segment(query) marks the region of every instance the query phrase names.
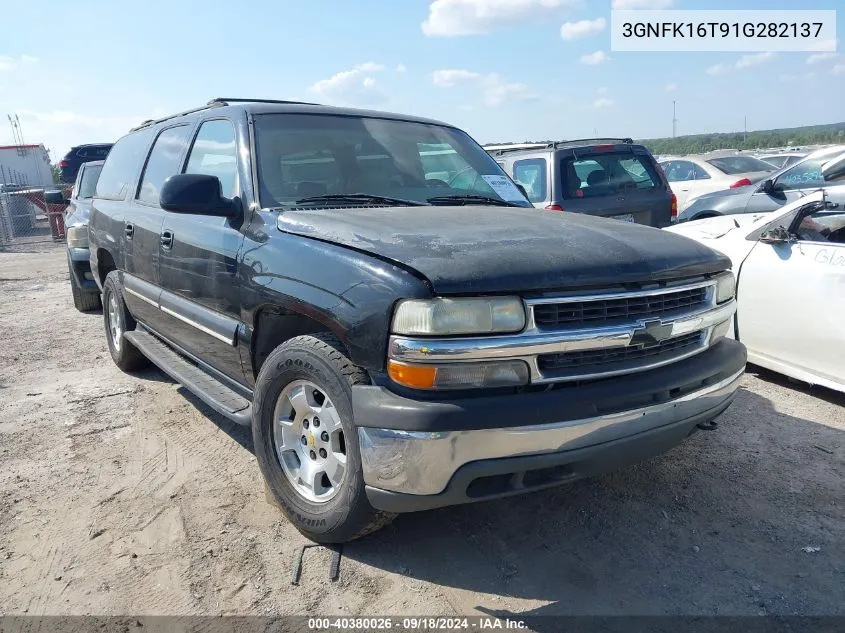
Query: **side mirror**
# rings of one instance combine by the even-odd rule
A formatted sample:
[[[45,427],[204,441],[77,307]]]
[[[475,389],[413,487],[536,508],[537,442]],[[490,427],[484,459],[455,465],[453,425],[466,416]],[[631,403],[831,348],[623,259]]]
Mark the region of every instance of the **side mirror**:
[[[845,178],[845,153],[844,153],[824,164],[820,170],[825,181],[836,181]]]
[[[223,196],[220,180],[215,176],[200,174],[178,174],[170,177],[165,181],[161,189],[159,203],[162,209],[176,213],[202,215],[222,217],[233,217],[239,214],[232,200]]]
[[[757,191],[769,194],[774,193],[775,189],[774,181],[771,179],[764,179],[761,183]]]
[[[70,201],[65,198],[63,193],[60,191],[47,191],[44,195],[44,199],[46,204],[55,205],[62,205],[66,204]]]
[[[761,234],[760,239],[761,242],[771,244],[778,244],[791,243],[796,241],[795,236],[790,233],[787,229],[782,226],[778,226],[767,230]]]

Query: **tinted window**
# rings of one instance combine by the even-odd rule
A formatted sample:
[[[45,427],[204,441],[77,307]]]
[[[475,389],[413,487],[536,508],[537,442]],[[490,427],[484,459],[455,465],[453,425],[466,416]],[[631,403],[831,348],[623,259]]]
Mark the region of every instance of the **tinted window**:
[[[783,190],[800,189],[812,187],[823,187],[826,183],[821,173],[821,167],[832,158],[830,153],[825,155],[809,159],[797,164],[783,172],[776,180],[776,184],[778,188]]]
[[[159,134],[151,150],[142,178],[138,197],[139,201],[158,204],[161,187],[166,179],[180,171],[180,159],[187,144],[190,127],[185,125],[164,130]]]
[[[597,154],[590,158],[577,159],[573,158],[564,159],[561,166],[564,185],[563,190],[565,198],[598,197],[612,195],[635,190],[645,191],[660,188],[660,180],[648,158],[627,153],[617,153]]]
[[[533,159],[519,160],[514,163],[513,172],[514,180],[525,187],[529,199],[533,202],[539,202],[547,200],[547,165],[545,159]]]
[[[771,156],[769,157],[761,157],[761,160],[770,164],[778,168],[782,168],[786,163],[788,157],[784,156]]]
[[[134,183],[143,162],[150,139],[153,133],[152,129],[145,129],[123,137],[113,146],[102,169],[96,188],[96,197],[121,200],[125,198],[130,186]]]
[[[693,164],[694,175],[696,180],[701,180],[710,179],[710,175],[700,166],[694,163]]]
[[[109,152],[111,146],[102,146],[104,147],[89,148],[89,157],[93,156],[99,159],[104,159]]]
[[[729,157],[714,158],[707,161],[707,162],[726,174],[731,175],[753,172],[770,172],[775,170],[774,166],[759,159],[748,156],[727,156]]]
[[[234,128],[231,122],[227,120],[214,120],[203,123],[191,149],[185,173],[215,175],[220,181],[223,196],[231,197],[234,193],[237,181],[237,154]]]
[[[672,161],[664,164],[664,170],[669,182],[677,182],[691,180],[695,179],[695,166],[693,163],[686,161]]]
[[[291,205],[298,199],[317,195],[363,193],[425,202],[431,197],[472,194],[510,200],[524,206],[530,205],[493,159],[465,133],[450,127],[398,120],[364,117],[290,114],[269,114],[255,116],[256,149],[261,206]]]
[[[103,168],[101,165],[84,167],[80,179],[78,192],[76,196],[78,198],[92,198],[95,193],[98,179]]]

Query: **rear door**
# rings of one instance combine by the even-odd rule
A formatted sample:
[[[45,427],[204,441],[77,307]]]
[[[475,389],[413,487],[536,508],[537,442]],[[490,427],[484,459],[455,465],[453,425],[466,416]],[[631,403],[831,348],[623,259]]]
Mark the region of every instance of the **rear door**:
[[[125,230],[126,240],[130,246],[127,250],[124,283],[127,303],[135,316],[154,329],[161,330],[166,324],[158,305],[160,294],[160,243],[164,213],[159,205],[160,190],[166,178],[179,172],[182,160],[188,144],[192,125],[182,124],[162,129],[158,132],[145,162],[141,177],[128,208]]]
[[[237,332],[241,318],[237,259],[244,237],[241,231],[242,217],[228,218],[164,212],[160,243],[161,307],[165,333],[174,343],[236,381],[244,383],[244,376],[237,347]],[[220,180],[222,195],[231,198],[240,197],[240,183],[235,125],[230,119],[220,118],[202,122],[187,156],[184,173],[215,175]]]
[[[651,155],[645,148],[627,145],[599,145],[562,151],[558,154],[561,204],[565,212],[578,212],[659,227],[669,226],[671,219],[671,190]]]

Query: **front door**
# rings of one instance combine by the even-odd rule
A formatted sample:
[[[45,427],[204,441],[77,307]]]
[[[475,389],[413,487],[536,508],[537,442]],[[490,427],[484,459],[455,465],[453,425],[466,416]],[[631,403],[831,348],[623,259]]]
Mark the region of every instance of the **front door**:
[[[162,291],[160,300],[167,336],[183,349],[236,381],[244,383],[244,376],[237,348],[237,334],[240,321],[240,298],[237,271],[238,253],[243,242],[243,235],[240,231],[241,218],[236,219],[165,212],[161,231],[160,272]],[[189,151],[184,172],[213,175],[220,179],[223,196],[232,197],[239,195],[239,184],[235,128],[229,119],[214,119],[203,122]]]
[[[789,243],[757,243],[740,268],[738,300],[738,321],[740,340],[747,346],[750,362],[761,361],[769,367],[785,366],[840,384],[845,384],[845,261],[845,211],[841,207],[823,208],[817,203],[819,210],[802,219],[793,230],[797,241]]]

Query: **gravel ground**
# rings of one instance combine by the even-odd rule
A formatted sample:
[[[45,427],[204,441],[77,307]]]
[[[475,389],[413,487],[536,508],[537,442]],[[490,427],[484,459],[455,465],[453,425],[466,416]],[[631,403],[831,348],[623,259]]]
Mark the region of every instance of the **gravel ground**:
[[[796,384],[750,367],[736,401],[716,432],[698,433],[670,453],[637,466],[556,489],[516,498],[399,517],[389,528],[345,547],[339,581],[328,582],[330,553],[319,548],[308,550],[299,586],[290,585],[294,556],[305,541],[266,500],[249,433],[221,418],[155,369],[132,375],[121,373],[108,357],[100,314],[80,314],[72,307],[64,249],[47,244],[24,252],[0,253],[0,535],[0,614],[394,614],[639,614],[845,614],[845,396]]]

